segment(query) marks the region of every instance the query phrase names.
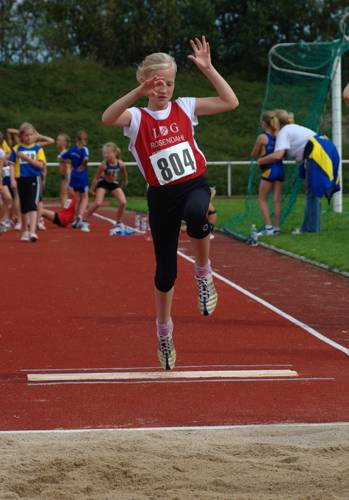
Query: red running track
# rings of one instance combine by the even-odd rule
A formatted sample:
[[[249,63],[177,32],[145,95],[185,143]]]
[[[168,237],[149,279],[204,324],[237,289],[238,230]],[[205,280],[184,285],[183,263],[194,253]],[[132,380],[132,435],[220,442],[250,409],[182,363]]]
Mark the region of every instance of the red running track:
[[[0,430],[194,426],[265,423],[308,422],[336,422],[349,420],[349,356],[319,340],[286,319],[220,281],[216,279],[219,301],[214,317],[200,317],[196,304],[196,294],[192,264],[179,257],[179,273],[174,304],[175,339],[177,351],[177,368],[203,366],[203,370],[215,369],[288,368],[298,371],[299,378],[291,380],[242,379],[226,381],[175,381],[84,383],[37,385],[27,383],[27,372],[62,370],[158,368],[154,327],[154,310],[152,293],[153,271],[152,244],[141,235],[110,237],[108,224],[93,220],[91,233],[53,227],[41,235],[38,244],[21,243],[14,232],[0,236],[0,257],[2,262],[0,336]],[[213,255],[221,246],[225,251],[226,262],[237,261],[239,253],[251,251],[244,245],[219,236],[213,242]],[[184,237],[181,247],[188,247]],[[222,256],[217,257],[222,270]]]

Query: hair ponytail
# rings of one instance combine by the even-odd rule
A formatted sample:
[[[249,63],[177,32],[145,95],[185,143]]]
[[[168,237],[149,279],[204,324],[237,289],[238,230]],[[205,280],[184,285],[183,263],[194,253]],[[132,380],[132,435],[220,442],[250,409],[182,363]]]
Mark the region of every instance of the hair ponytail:
[[[285,125],[291,124],[294,123],[294,114],[283,109],[278,109],[276,110],[275,111],[275,115],[278,120],[280,124],[280,128]]]
[[[263,122],[271,129],[275,132],[279,130],[280,126],[279,122],[275,114],[275,111],[271,110],[267,110],[269,111],[265,111],[262,115],[262,122]]]

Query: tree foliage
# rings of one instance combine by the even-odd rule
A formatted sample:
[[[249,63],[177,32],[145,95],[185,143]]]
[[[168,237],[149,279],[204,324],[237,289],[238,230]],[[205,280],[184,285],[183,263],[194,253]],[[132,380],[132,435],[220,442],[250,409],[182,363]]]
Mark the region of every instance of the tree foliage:
[[[111,66],[137,63],[148,53],[154,51],[166,51],[172,53],[181,63],[185,63],[188,50],[188,39],[205,33],[211,43],[215,60],[220,67],[257,72],[265,69],[267,51],[276,43],[287,41],[294,42],[303,39],[307,41],[332,39],[337,36],[339,19],[343,13],[343,0],[305,0],[301,2],[285,0],[50,0],[0,0],[0,60],[4,62],[29,62],[49,60],[63,56],[74,55],[95,60]]]

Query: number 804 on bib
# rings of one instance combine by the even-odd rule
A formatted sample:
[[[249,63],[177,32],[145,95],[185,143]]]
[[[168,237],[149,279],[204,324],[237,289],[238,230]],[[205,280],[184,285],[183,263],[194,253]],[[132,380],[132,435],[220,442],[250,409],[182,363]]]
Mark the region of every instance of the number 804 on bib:
[[[150,160],[155,174],[160,185],[164,185],[168,183],[173,182],[184,177],[189,176],[196,172],[197,168],[194,154],[189,142],[186,141],[162,150],[150,156]]]

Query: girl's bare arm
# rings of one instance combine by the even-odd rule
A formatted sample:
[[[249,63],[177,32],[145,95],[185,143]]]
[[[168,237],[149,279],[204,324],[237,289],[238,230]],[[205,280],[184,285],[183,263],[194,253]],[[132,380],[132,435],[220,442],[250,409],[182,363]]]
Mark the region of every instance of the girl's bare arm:
[[[32,159],[29,157],[20,152],[17,152],[16,155],[20,158],[24,160],[28,163],[29,163],[36,168],[37,168],[45,172],[46,166],[45,162],[41,160]]]
[[[157,93],[156,87],[160,82],[165,83],[163,79],[156,75],[152,79],[146,80],[140,85],[123,96],[118,99],[105,110],[102,116],[102,123],[106,125],[124,127],[130,126],[131,118],[131,113],[126,109],[134,105],[137,100],[144,96],[156,95]]]
[[[261,152],[262,146],[266,144],[267,142],[266,136],[264,134],[260,134],[257,139],[255,144],[251,152],[251,157],[254,158],[258,158],[261,154]]]
[[[45,136],[39,133],[37,133],[37,135],[36,142],[43,147],[54,144],[55,142],[56,141],[52,138],[48,136]]]
[[[91,193],[95,193],[95,189],[97,182],[97,181],[103,174],[105,169],[105,165],[103,161],[99,166],[93,179],[91,185],[90,189]]]
[[[239,104],[236,94],[228,83],[212,65],[209,44],[203,35],[200,41],[199,37],[190,41],[194,54],[187,56],[200,70],[208,79],[216,90],[218,95],[214,97],[198,98],[196,100],[195,114],[199,116],[217,114],[223,112],[231,111],[237,108]]]
[[[259,159],[258,161],[258,165],[260,166],[265,164],[269,164],[282,159],[286,153],[286,150],[279,150]]]
[[[120,163],[121,171],[121,173],[123,177],[123,181],[125,188],[128,184],[128,175],[126,166],[124,162],[122,160]]]

